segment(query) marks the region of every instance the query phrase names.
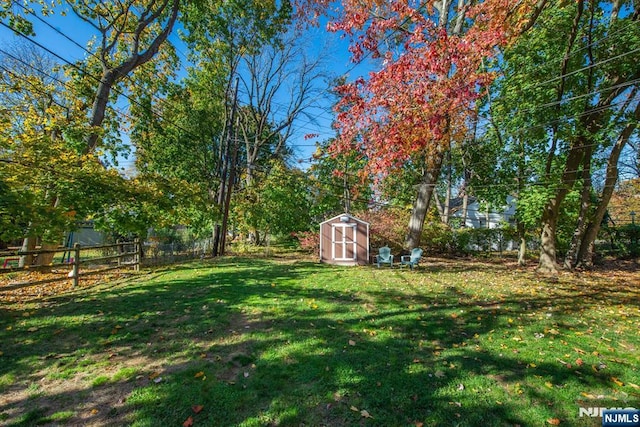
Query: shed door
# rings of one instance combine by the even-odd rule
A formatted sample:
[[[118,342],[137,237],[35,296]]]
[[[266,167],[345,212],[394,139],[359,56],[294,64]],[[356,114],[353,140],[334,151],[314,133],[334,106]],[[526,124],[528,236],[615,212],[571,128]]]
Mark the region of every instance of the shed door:
[[[332,224],[332,259],[340,261],[352,261],[356,260],[356,228],[357,224]]]

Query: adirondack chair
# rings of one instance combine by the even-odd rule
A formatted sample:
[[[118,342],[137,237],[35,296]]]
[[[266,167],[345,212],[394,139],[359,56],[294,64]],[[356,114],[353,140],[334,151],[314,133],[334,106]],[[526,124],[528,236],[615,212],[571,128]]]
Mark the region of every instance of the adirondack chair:
[[[393,264],[393,261],[394,257],[391,253],[391,251],[389,247],[385,246],[379,249],[378,253],[379,254],[374,256],[374,264],[375,262],[379,268],[382,264],[389,264],[392,268]]]
[[[408,266],[412,269],[418,265],[422,255],[423,251],[421,248],[413,248],[410,255],[405,255],[401,256],[401,266]]]

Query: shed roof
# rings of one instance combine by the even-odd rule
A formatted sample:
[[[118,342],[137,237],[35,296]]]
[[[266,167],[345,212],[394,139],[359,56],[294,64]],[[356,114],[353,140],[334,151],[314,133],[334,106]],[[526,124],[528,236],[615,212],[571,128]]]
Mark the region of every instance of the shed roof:
[[[324,221],[320,223],[320,225],[331,222],[344,216],[348,217],[352,220],[368,225],[370,225],[369,223],[365,221],[353,216],[348,213],[342,213],[344,214],[337,215]]]

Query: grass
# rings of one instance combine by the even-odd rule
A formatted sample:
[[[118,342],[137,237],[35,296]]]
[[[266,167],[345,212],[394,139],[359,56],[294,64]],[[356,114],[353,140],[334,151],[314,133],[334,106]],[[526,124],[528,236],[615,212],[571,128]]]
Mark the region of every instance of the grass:
[[[0,314],[0,425],[180,425],[191,417],[195,425],[265,426],[272,425],[549,426],[597,426],[601,420],[579,417],[579,407],[640,407],[640,283],[637,271],[564,274],[554,282],[504,263],[429,260],[417,271],[363,267],[341,268],[302,261],[236,258],[186,264],[46,299],[2,304]]]

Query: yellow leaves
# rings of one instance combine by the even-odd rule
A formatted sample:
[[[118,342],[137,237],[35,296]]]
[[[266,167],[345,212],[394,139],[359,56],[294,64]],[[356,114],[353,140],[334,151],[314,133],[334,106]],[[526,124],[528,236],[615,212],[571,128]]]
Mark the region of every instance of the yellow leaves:
[[[356,407],[352,405],[350,408],[351,411],[358,412],[362,418],[369,418],[374,419],[366,409],[360,410]]]
[[[516,394],[521,395],[524,393],[524,389],[523,391],[522,386],[520,383],[516,383],[514,387],[514,390]]]
[[[617,378],[615,377],[611,377],[611,381],[615,383],[617,385],[621,387],[624,386],[624,383]]]

